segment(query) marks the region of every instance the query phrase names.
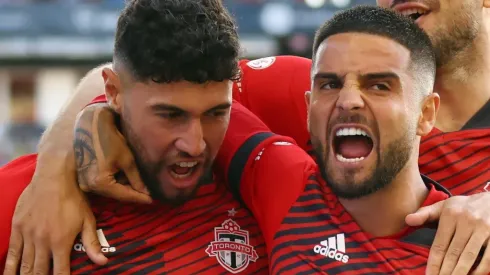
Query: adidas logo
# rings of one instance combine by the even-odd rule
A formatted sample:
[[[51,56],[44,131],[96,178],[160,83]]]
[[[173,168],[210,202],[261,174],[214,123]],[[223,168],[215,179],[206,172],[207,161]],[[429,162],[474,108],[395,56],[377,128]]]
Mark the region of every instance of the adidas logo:
[[[116,250],[116,248],[110,246],[101,228],[96,231],[97,235],[97,236],[101,246],[101,251],[105,253],[111,252],[115,252]],[[85,252],[85,249],[80,239],[80,241],[81,242],[75,243],[73,248],[75,251],[82,252],[82,251]]]
[[[334,259],[340,262],[347,263],[349,260],[349,256],[344,254],[346,253],[345,246],[345,238],[344,234],[337,234],[336,236],[330,237],[326,240],[320,242],[320,245],[316,245],[313,249],[314,252],[322,255],[329,258]]]

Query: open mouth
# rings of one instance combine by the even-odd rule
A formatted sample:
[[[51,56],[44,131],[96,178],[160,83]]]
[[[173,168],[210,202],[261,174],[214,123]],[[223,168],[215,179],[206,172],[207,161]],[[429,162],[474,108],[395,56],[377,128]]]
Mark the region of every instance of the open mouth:
[[[370,155],[373,149],[373,141],[366,131],[360,128],[354,127],[346,127],[342,128],[338,128],[335,132],[335,136],[333,140],[333,144],[335,155],[338,161],[346,163],[352,163],[359,162],[363,160]]]
[[[170,165],[170,175],[175,178],[178,179],[184,179],[191,176],[197,169],[200,165],[201,164],[197,161],[194,161],[190,162],[178,162],[172,165]]]
[[[402,15],[407,17],[415,21],[421,17],[428,14],[429,12],[429,11],[419,8],[411,8],[400,11],[400,12]]]

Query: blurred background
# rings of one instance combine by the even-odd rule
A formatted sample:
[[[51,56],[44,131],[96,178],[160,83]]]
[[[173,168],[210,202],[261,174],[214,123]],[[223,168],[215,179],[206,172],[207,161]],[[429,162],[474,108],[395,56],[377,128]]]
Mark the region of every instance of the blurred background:
[[[64,102],[68,98],[80,79],[90,69],[100,64],[111,60],[113,40],[118,14],[125,4],[122,0],[0,0],[0,166],[20,155],[35,152],[37,143],[45,127],[53,121]],[[289,54],[310,57],[310,49],[314,32],[317,27],[332,16],[336,11],[360,4],[376,4],[374,0],[222,0],[237,20],[245,58],[256,58],[268,56]]]

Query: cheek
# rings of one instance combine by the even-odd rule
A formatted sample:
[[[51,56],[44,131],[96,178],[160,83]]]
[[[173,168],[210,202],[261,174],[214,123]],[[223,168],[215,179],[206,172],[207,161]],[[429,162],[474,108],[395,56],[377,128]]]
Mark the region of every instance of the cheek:
[[[156,122],[151,119],[147,119],[138,124],[136,132],[139,140],[139,146],[144,150],[151,161],[160,161],[163,156],[168,152],[172,144],[175,139],[175,131],[170,131],[164,124]]]
[[[216,121],[211,122],[203,124],[203,129],[204,139],[206,143],[207,147],[209,147],[209,152],[214,159],[222,143],[226,133],[228,126],[229,118],[223,118]]]
[[[404,109],[398,106],[392,106],[389,108],[378,109],[376,116],[377,120],[377,126],[380,136],[380,149],[384,148],[388,144],[389,144],[398,139],[406,134],[409,123],[408,118],[409,120],[411,114]]]
[[[327,127],[328,121],[330,114],[330,110],[329,106],[318,101],[311,103],[310,110],[310,118],[309,125],[311,134],[322,140],[325,140],[326,136]]]

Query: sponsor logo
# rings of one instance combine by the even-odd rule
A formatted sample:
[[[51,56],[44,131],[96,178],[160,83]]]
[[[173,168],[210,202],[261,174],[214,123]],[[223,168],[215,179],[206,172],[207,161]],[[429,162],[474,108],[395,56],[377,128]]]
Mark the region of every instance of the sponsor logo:
[[[312,249],[316,253],[335,260],[341,262],[346,263],[349,261],[349,257],[346,253],[345,246],[345,238],[344,234],[337,234],[336,236],[330,237],[328,239],[321,242]]]
[[[101,246],[101,251],[104,253],[111,253],[116,251],[116,248],[110,246],[101,228],[96,231],[97,235],[97,236]],[[73,249],[78,252],[85,252],[85,249],[83,245],[81,240],[78,241],[80,242],[75,243]]]

